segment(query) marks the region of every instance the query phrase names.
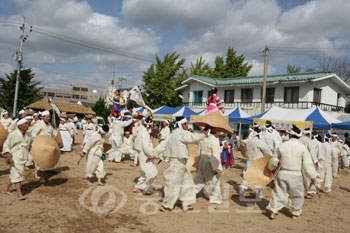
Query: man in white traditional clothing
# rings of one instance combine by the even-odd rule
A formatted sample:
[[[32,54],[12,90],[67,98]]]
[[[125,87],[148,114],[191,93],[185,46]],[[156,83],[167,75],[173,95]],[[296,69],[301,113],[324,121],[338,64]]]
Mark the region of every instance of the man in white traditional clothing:
[[[88,141],[84,146],[81,156],[81,159],[87,155],[87,160],[85,174],[87,178],[87,184],[92,186],[92,180],[93,174],[96,174],[97,180],[98,178],[97,185],[104,185],[102,181],[106,174],[104,167],[103,160],[105,159],[104,154],[104,149],[105,135],[108,133],[109,129],[108,125],[104,125],[100,127],[99,126],[97,131],[92,134]]]
[[[9,113],[10,112],[6,111],[2,113],[2,117],[0,121],[0,125],[1,123],[8,132],[8,130],[9,128],[13,122],[13,120],[9,117]]]
[[[110,143],[112,147],[108,152],[109,162],[115,162],[119,163],[120,162],[122,158],[123,148],[123,143],[124,127],[126,127],[132,124],[132,118],[126,121],[122,121],[122,116],[121,114],[117,114],[115,118],[111,123],[112,133],[109,139]]]
[[[241,198],[244,197],[246,191],[249,187],[249,185],[245,179],[245,174],[252,161],[260,158],[267,155],[272,155],[271,149],[265,141],[261,140],[260,139],[260,134],[261,132],[259,128],[254,128],[253,138],[249,139],[246,140],[246,146],[245,146],[247,158],[245,167],[243,171],[242,184],[240,185],[239,194]],[[256,191],[258,197],[261,198],[263,197],[262,194],[263,187],[259,187]]]
[[[309,127],[305,128],[302,135],[299,139],[299,140],[302,144],[306,146],[310,154],[312,160],[314,164],[316,171],[316,166],[318,162],[317,154],[318,152],[318,145],[314,143],[311,139],[311,132]],[[305,174],[305,172],[301,172],[303,173],[304,185],[305,190],[306,194],[305,198],[309,199],[313,198],[313,196],[317,193],[315,185],[310,185],[311,181]]]
[[[331,137],[331,141],[330,142],[332,146],[336,149],[337,153],[338,156],[336,161],[333,162],[333,166],[332,168],[333,174],[333,178],[338,178],[339,160],[341,153],[342,148],[342,144],[338,141],[338,137],[336,133],[332,133]]]
[[[322,147],[324,157],[322,162],[323,163],[319,164],[319,168],[318,170],[320,179],[318,179],[318,188],[322,188],[323,185],[324,187],[323,192],[325,193],[329,193],[333,190],[331,188],[333,180],[333,167],[334,161],[338,161],[338,156],[336,148],[333,147],[330,142],[331,142],[331,136],[327,133],[324,138],[323,149]]]
[[[195,190],[197,194],[204,188],[207,188],[203,192],[205,196],[209,199],[209,203],[222,204],[222,197],[220,189],[220,178],[223,172],[223,171],[220,159],[221,151],[220,142],[218,138],[220,132],[216,131],[211,131],[209,136],[203,139],[200,143],[198,152],[200,159],[198,170],[194,178]]]
[[[302,171],[311,179],[313,184],[316,184],[316,178],[318,174],[315,170],[314,165],[308,150],[305,145],[304,145],[298,140],[301,135],[301,130],[294,125],[289,131],[290,139],[282,144],[277,150],[269,162],[268,167],[273,172],[279,164],[280,169],[274,181],[274,187],[271,194],[270,202],[266,208],[271,211],[270,218],[275,219],[278,211],[287,205],[289,199],[291,204],[292,219],[299,219],[302,213],[302,208],[304,200],[304,189]]]
[[[29,149],[32,141],[30,135],[27,131],[29,127],[29,122],[25,119],[21,119],[16,122],[17,129],[11,132],[4,143],[3,148],[3,155],[5,155],[7,159],[8,163],[10,163],[10,180],[8,184],[2,189],[1,193],[6,194],[12,195],[9,190],[12,184],[15,184],[17,195],[18,200],[24,200],[26,199],[23,195],[21,191],[21,182],[24,181],[24,167],[29,155]]]
[[[153,194],[153,188],[152,184],[158,174],[158,169],[154,164],[152,159],[153,147],[149,132],[148,132],[152,125],[153,121],[151,117],[146,118],[142,119],[142,125],[139,126],[134,143],[134,147],[138,156],[140,167],[140,177],[137,182],[133,190],[134,193],[141,193],[147,195]]]
[[[86,116],[86,122],[87,123],[83,124],[83,137],[84,135],[83,142],[83,146],[84,146],[92,134],[92,133],[96,131],[96,125],[92,123],[92,116]]]
[[[186,165],[189,154],[187,145],[200,142],[206,135],[204,132],[198,133],[193,133],[189,131],[187,121],[185,117],[181,116],[176,118],[178,128],[174,130],[168,139],[166,154],[169,159],[169,166],[163,173],[165,181],[164,192],[164,196],[161,204],[159,210],[163,212],[171,212],[178,198],[182,201],[182,210],[185,212],[189,210],[193,210],[192,204],[196,203],[196,193],[192,176]]]
[[[68,152],[72,151],[72,145],[74,132],[70,124],[67,120],[66,118],[61,117],[60,120],[59,130],[60,132],[63,144],[63,148],[59,149],[64,152]]]
[[[166,119],[163,123],[163,127],[160,132],[159,135],[159,143],[154,149],[153,153],[154,157],[158,158],[161,160],[165,160],[166,158],[165,153],[169,137],[171,132],[169,126],[169,121],[167,120]]]
[[[20,110],[18,114],[18,118],[14,119],[11,124],[8,128],[8,131],[11,132],[17,129],[17,124],[16,126],[17,121],[26,117],[27,113],[23,108],[22,110]]]
[[[50,122],[50,112],[46,110],[47,111],[42,112],[41,114],[42,118],[39,122],[34,125],[31,131],[31,135],[33,139],[34,140],[36,136],[41,135],[46,135],[54,139],[53,128]],[[37,179],[40,179],[41,184],[46,182],[44,175],[44,170],[40,168],[40,167],[36,165],[34,173],[34,177]]]
[[[271,122],[270,121],[266,121],[265,128],[266,129],[262,130],[262,140],[264,140],[269,146],[273,154],[275,152],[282,142],[282,139],[279,133],[274,129]],[[277,132],[277,134],[275,133]]]

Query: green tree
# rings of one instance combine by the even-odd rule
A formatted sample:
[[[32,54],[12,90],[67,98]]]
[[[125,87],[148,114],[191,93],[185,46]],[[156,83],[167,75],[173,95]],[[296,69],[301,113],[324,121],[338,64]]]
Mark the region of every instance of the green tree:
[[[33,81],[35,75],[31,69],[25,69],[20,71],[20,75],[18,93],[17,109],[19,110],[24,108],[30,104],[37,101],[42,99],[43,95],[39,93],[42,88],[37,86],[41,83]],[[10,111],[14,111],[13,110],[15,91],[17,73],[17,69],[9,75],[5,74],[6,78],[0,77],[0,106]]]
[[[208,63],[207,63],[203,60],[202,56],[198,59],[197,59],[195,64],[194,64],[191,62],[190,74],[201,76],[205,76],[210,77],[213,71],[212,70]]]
[[[301,69],[300,66],[297,66],[293,65],[293,66],[288,64],[287,67],[287,73],[289,74],[296,73],[300,73]]]
[[[91,109],[95,112],[97,116],[100,116],[104,118],[105,122],[108,122],[107,119],[111,112],[111,107],[105,103],[104,99],[100,97],[98,101],[94,104],[92,105]]]
[[[172,106],[177,106],[181,105],[181,100],[179,97],[179,93],[174,90],[180,86],[182,81],[189,77],[184,68],[182,67],[185,62],[185,59],[179,59],[180,55],[175,53],[165,55],[163,61],[156,54],[156,63],[151,65],[148,69],[143,76],[145,100],[146,104],[151,108],[155,108],[159,107],[163,105]]]
[[[223,78],[242,77],[246,77],[253,66],[248,64],[248,63],[243,61],[245,61],[245,57],[243,54],[238,56],[236,55],[236,51],[232,48],[228,48],[228,50],[226,56],[226,60],[222,57],[217,56],[215,60],[215,66],[212,77],[217,78]]]

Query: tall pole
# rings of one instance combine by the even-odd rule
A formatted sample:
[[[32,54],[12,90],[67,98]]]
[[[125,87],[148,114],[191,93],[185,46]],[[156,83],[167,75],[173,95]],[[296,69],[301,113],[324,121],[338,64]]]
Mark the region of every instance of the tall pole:
[[[267,78],[268,62],[268,52],[269,50],[267,46],[265,46],[264,54],[265,52],[264,61],[264,69],[263,86],[262,93],[261,108],[261,112],[263,112],[265,111],[266,95],[266,86]]]
[[[20,28],[20,29],[22,32],[21,36],[20,37],[20,43],[19,50],[20,51],[16,52],[15,59],[18,63],[16,80],[15,91],[14,101],[13,110],[13,117],[14,119],[16,115],[18,95],[19,81],[20,77],[20,73],[22,65],[22,61],[23,43],[26,38],[24,35],[25,30],[25,26],[24,22]]]

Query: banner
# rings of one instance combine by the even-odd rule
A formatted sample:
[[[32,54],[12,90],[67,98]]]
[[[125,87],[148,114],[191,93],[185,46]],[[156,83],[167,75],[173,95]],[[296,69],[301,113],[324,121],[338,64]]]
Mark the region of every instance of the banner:
[[[298,121],[286,120],[288,121],[280,120],[274,120],[264,119],[254,118],[253,122],[258,124],[261,126],[265,126],[267,120],[269,120],[276,129],[277,130],[287,130],[291,129],[293,124],[294,124],[302,131],[306,128],[310,128],[311,132],[312,130],[313,122],[311,121]]]

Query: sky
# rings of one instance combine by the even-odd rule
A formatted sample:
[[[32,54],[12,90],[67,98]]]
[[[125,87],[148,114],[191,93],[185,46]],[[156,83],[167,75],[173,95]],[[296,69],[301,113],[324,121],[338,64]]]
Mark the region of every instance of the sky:
[[[130,88],[136,85],[142,85],[142,75],[155,61],[156,55],[162,60],[166,54],[175,52],[186,59],[185,67],[190,68],[201,56],[213,69],[215,57],[220,56],[225,57],[228,48],[234,48],[238,55],[244,54],[247,63],[254,65],[248,76],[263,75],[265,46],[269,47],[268,66],[268,74],[285,74],[288,65],[300,66],[302,70],[308,67],[317,67],[319,60],[325,57],[333,57],[347,60],[350,56],[350,0],[344,0],[190,0],[31,0],[0,0],[0,76],[4,77],[17,69],[17,63],[14,59],[14,55],[19,49],[21,31],[20,27],[24,22],[26,39],[23,45],[23,67],[32,69],[35,74],[35,81],[40,81],[42,86],[70,90],[72,84],[81,84],[88,85],[90,90],[96,90],[101,94],[115,79],[115,87]]]

